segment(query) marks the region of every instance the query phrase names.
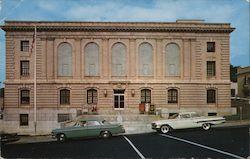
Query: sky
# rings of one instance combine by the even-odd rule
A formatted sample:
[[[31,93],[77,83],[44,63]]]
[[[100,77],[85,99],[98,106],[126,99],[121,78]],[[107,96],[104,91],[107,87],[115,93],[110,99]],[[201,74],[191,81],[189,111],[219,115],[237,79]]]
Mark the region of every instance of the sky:
[[[224,23],[231,23],[231,26],[237,29],[231,33],[230,48],[230,63],[236,66],[246,67],[250,65],[250,30],[249,26],[250,24],[250,0],[0,0],[0,24],[3,25],[5,20],[24,20],[47,21],[85,21],[132,22],[174,22],[178,19],[203,19],[207,22]],[[4,31],[0,30],[0,88],[5,80],[5,42]]]

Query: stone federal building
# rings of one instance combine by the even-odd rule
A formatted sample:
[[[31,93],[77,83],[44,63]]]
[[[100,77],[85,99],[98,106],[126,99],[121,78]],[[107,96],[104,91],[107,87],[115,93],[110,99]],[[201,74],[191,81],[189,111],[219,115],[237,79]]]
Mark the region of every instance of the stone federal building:
[[[6,70],[5,93],[3,126],[5,131],[14,131],[23,134],[33,133],[35,125],[38,134],[47,133],[58,126],[61,121],[74,118],[83,113],[95,113],[99,115],[141,115],[139,108],[140,104],[148,103],[154,106],[155,110],[161,110],[168,113],[172,113],[184,111],[195,111],[205,115],[209,114],[228,115],[235,112],[230,103],[230,81],[229,77],[230,53],[230,33],[234,30],[229,23],[207,23],[202,20],[178,20],[174,22],[65,22],[43,21],[6,21],[1,28],[6,34]],[[36,68],[36,109],[34,109],[34,68]],[[34,67],[34,57],[36,57],[36,67]],[[34,40],[34,32],[36,26],[36,35]],[[33,124],[35,119],[37,123]]]

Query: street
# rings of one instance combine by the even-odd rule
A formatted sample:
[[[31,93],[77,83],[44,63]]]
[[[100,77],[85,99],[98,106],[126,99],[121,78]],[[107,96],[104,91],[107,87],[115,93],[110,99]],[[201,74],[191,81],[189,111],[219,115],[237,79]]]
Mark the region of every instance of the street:
[[[243,126],[241,127],[211,128],[213,129],[206,131],[199,129],[190,129],[173,131],[166,135],[162,134],[154,133],[131,135],[117,136],[107,139],[100,139],[98,138],[90,139],[72,140],[61,143],[55,141],[31,143],[14,143],[2,144],[1,155],[5,158],[84,158],[224,158],[247,158],[249,155],[249,126]]]

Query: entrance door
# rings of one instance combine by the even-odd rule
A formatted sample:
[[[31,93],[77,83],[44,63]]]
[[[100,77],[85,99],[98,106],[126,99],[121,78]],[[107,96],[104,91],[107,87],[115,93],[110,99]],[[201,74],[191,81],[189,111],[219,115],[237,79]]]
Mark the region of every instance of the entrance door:
[[[114,108],[117,109],[124,109],[124,94],[125,90],[114,90]]]

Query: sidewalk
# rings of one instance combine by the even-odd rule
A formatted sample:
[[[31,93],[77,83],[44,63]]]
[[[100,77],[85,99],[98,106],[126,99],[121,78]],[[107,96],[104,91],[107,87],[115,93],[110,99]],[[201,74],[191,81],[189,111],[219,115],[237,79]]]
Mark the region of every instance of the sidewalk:
[[[135,134],[150,133],[155,132],[155,131],[151,129],[151,123],[144,124],[140,123],[137,123],[135,122],[131,124],[127,123],[124,123],[124,126],[126,131],[125,135],[131,134]],[[56,139],[54,139],[50,136],[52,135],[46,135],[42,136],[22,136],[21,135],[20,140],[13,142],[10,143],[30,143],[43,142],[47,142],[56,141]],[[231,127],[245,126],[249,126],[250,128],[250,120],[244,120],[240,121],[229,121],[223,124],[217,125],[212,126],[212,128],[216,128]]]

